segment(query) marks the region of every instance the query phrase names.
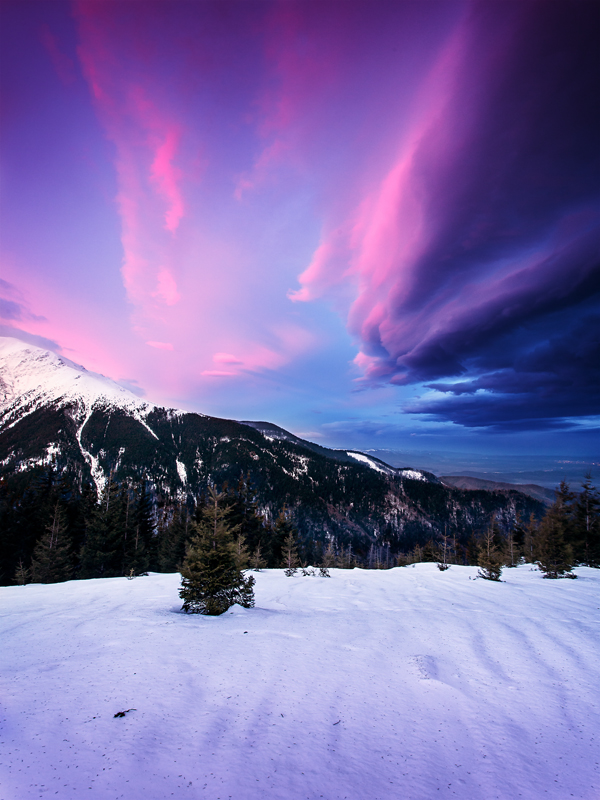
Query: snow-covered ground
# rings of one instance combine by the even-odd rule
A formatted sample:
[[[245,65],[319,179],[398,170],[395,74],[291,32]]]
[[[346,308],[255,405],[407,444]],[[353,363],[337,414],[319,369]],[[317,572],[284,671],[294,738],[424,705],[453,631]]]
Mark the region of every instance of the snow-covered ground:
[[[454,566],[442,574],[432,563],[388,571],[332,570],[332,578],[285,577],[279,569],[257,574],[256,607],[212,618],[179,614],[178,574],[0,588],[0,677],[1,681],[0,800],[24,800],[41,797],[141,800],[169,798],[224,800],[368,800],[458,798],[463,800],[600,798],[600,613],[600,571],[578,568],[579,580],[548,581],[527,566],[505,571],[503,584],[474,579],[477,569]],[[114,713],[134,709],[117,719]]]

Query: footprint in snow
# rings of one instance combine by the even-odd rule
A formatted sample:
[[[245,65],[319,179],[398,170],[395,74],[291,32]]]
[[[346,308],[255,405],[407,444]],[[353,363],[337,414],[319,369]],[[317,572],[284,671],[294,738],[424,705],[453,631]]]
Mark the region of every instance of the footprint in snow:
[[[418,655],[411,657],[410,661],[418,676],[422,680],[438,680],[438,670],[436,660],[433,656],[427,655]]]

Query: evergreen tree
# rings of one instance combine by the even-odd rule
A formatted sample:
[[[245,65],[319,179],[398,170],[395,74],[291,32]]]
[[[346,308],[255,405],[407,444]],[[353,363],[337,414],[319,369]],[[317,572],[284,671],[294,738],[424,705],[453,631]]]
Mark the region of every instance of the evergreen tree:
[[[285,559],[284,554],[290,534],[292,535],[292,539],[295,540],[297,535],[297,531],[290,519],[288,509],[284,506],[271,529],[268,539],[268,554],[267,558],[269,566],[280,567]]]
[[[154,529],[154,523],[150,494],[143,488],[135,491],[130,486],[125,499],[126,507],[125,523],[123,531],[123,547],[124,553],[122,574],[134,576],[146,574],[149,568],[152,552]]]
[[[507,558],[508,566],[516,566],[525,557],[526,527],[522,521],[519,513],[517,513],[514,525],[510,531],[507,538]]]
[[[451,543],[451,537],[447,535],[446,526],[444,532],[441,536],[441,541],[438,546],[438,548],[440,555],[440,559],[437,564],[439,571],[444,571],[448,569],[450,565],[449,561],[450,557],[452,544]]]
[[[327,548],[324,550],[320,566],[326,570],[335,567],[336,563],[336,557],[333,540],[330,538],[327,545]]]
[[[268,565],[266,561],[262,556],[261,547],[260,541],[251,557],[250,561],[250,565],[253,571],[259,572]]]
[[[186,555],[186,546],[192,535],[193,525],[188,509],[184,506],[177,506],[169,522],[163,526],[159,536],[158,552],[157,557],[160,571],[168,573],[175,572],[180,570]]]
[[[507,536],[506,547],[506,559],[508,568],[513,568],[517,566],[519,559],[519,549],[517,546],[517,539],[514,528],[509,531]]]
[[[268,536],[264,517],[259,510],[255,498],[255,494],[248,476],[241,475],[236,490],[227,493],[226,504],[231,510],[231,524],[238,526],[239,534],[243,537],[244,543],[249,552],[254,553],[259,545],[264,559],[268,554],[268,547],[264,547]]]
[[[92,511],[86,524],[86,534],[81,553],[81,578],[117,577],[123,575],[123,533],[127,526],[127,503],[125,494],[111,477],[104,488],[100,502]]]
[[[31,576],[33,581],[44,583],[55,583],[72,579],[74,563],[71,543],[66,522],[66,514],[58,501],[55,506],[51,521],[47,527],[44,534],[34,549],[31,567]]]
[[[19,559],[15,573],[14,582],[18,585],[26,585],[30,580],[30,570],[26,568],[22,560],[23,559]]]
[[[536,542],[537,562],[545,578],[555,579],[570,576],[573,565],[573,551],[571,545],[567,543],[565,535],[569,525],[569,515],[563,496],[557,493],[557,500],[548,510],[540,524]]]
[[[504,558],[498,543],[499,533],[496,521],[493,519],[479,544],[479,552],[478,561],[479,569],[478,576],[487,580],[500,581]]]
[[[435,542],[431,538],[425,545],[422,552],[422,562],[437,562],[439,559],[439,554],[438,549]]]
[[[532,564],[536,563],[537,557],[537,541],[539,524],[532,513],[528,522],[523,531],[523,546],[522,550],[525,561]]]
[[[472,531],[466,546],[466,560],[468,566],[477,566],[479,561],[480,541],[476,536],[474,532]]]
[[[254,606],[254,577],[245,577],[237,565],[234,538],[239,529],[229,523],[230,511],[224,504],[225,494],[216,492],[212,487],[209,491],[209,503],[204,510],[196,532],[190,542],[182,569],[182,585],[179,591],[183,604],[182,609],[188,613],[197,613],[216,616],[223,613],[232,605],[237,603],[247,608]]]
[[[591,476],[588,472],[582,485],[582,490],[577,499],[573,509],[572,520],[576,550],[575,554],[576,560],[591,567],[600,568],[600,495],[595,487],[591,483]]]
[[[350,569],[354,568],[356,564],[354,556],[352,550],[352,545],[350,542],[347,547],[341,546],[338,555],[336,562],[336,567],[344,569]]]
[[[299,565],[299,560],[295,540],[294,531],[290,530],[285,540],[282,555],[282,565],[284,568],[285,574],[289,577],[295,574]]]

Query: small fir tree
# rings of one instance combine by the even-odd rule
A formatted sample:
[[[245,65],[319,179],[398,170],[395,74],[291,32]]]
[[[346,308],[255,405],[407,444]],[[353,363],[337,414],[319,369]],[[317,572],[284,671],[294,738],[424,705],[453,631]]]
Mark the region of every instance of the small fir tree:
[[[354,567],[356,562],[354,556],[352,552],[352,545],[350,542],[347,547],[341,546],[336,561],[336,567],[343,569],[350,569]]]
[[[496,521],[492,519],[492,522],[486,531],[479,545],[479,552],[478,561],[479,569],[478,576],[487,580],[500,581],[504,562],[504,558],[498,543],[498,535],[499,533]]]
[[[533,564],[536,563],[537,557],[537,546],[538,530],[539,526],[538,522],[533,514],[531,514],[529,521],[523,530],[523,547],[522,551],[525,562]]]
[[[574,531],[574,536],[577,546],[576,556],[578,561],[594,568],[600,567],[600,493],[591,483],[591,474],[588,473],[585,477],[582,487],[574,505],[572,518]]]
[[[123,545],[123,574],[137,576],[147,574],[153,553],[154,545],[154,519],[150,494],[144,489],[134,489],[130,487],[127,491],[126,504],[126,519],[123,536],[124,540]]]
[[[299,565],[299,560],[297,552],[294,534],[291,530],[285,540],[282,557],[282,562],[286,576],[290,577],[295,574]]]
[[[81,578],[117,577],[123,575],[124,533],[127,527],[127,501],[126,492],[113,480],[112,475],[104,488],[100,501],[92,511],[86,522],[85,540],[81,552]]]
[[[259,572],[268,565],[267,564],[266,560],[263,558],[261,550],[261,543],[259,542],[255,550],[250,559],[250,565],[253,571]]]
[[[268,555],[268,564],[278,567],[284,565],[286,544],[290,534],[295,541],[297,532],[291,520],[287,506],[284,506],[271,528],[267,543],[269,548]]]
[[[446,571],[450,566],[449,560],[451,548],[451,537],[447,535],[446,526],[444,532],[441,536],[441,541],[438,547],[440,555],[440,559],[437,564],[439,571]]]
[[[540,524],[536,544],[538,565],[545,578],[554,579],[565,577],[575,577],[571,572],[573,565],[573,551],[571,545],[567,543],[565,534],[568,524],[568,515],[564,504],[559,495],[556,501],[548,510]]]
[[[184,506],[176,508],[172,516],[169,508],[167,522],[163,521],[160,527],[158,538],[158,565],[161,572],[175,572],[180,570],[186,555],[186,546],[192,534],[192,521],[187,508]]]
[[[325,577],[330,577],[329,569],[335,567],[336,563],[336,557],[333,540],[329,539],[327,547],[324,551],[319,569],[320,576]]]
[[[229,521],[230,511],[224,504],[225,493],[217,493],[212,487],[209,491],[209,501],[203,512],[195,534],[190,542],[182,569],[182,585],[179,591],[183,604],[182,609],[188,613],[197,613],[214,616],[222,614],[235,603],[250,609],[254,604],[254,577],[245,577],[239,568],[236,557],[234,537],[238,530],[237,526],[232,526]]]
[[[50,524],[47,526],[44,534],[34,549],[31,566],[32,581],[43,583],[55,583],[69,580],[73,573],[73,556],[64,509],[56,502]]]
[[[30,580],[30,570],[24,566],[23,559],[19,559],[16,570],[14,578],[14,582],[18,585],[26,585]]]

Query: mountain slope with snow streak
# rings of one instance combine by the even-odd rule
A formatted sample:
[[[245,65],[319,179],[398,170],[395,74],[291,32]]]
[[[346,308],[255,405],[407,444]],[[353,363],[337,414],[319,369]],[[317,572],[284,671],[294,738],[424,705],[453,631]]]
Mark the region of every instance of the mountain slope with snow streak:
[[[133,412],[146,413],[155,407],[150,403],[143,401],[133,393],[109,378],[92,372],[60,355],[10,337],[0,337],[0,413],[9,416],[24,407],[32,410],[45,403],[75,404],[83,411],[89,413],[96,404],[120,406]]]
[[[7,430],[36,412],[50,408],[56,411],[61,410],[73,424],[73,433],[97,487],[102,490],[106,477],[97,458],[82,442],[82,432],[94,412],[115,409],[123,410],[130,415],[156,439],[156,435],[147,424],[146,417],[155,408],[109,378],[92,372],[64,357],[55,353],[10,337],[0,337],[0,428]],[[25,466],[49,463],[61,448],[61,442],[49,442],[45,452],[25,460]]]
[[[100,492],[111,474],[115,480],[145,484],[156,497],[183,499],[201,495],[209,484],[237,486],[241,476],[250,476],[259,507],[272,518],[286,505],[302,535],[319,540],[333,536],[356,552],[368,552],[383,534],[399,539],[406,534],[428,539],[446,527],[475,531],[487,525],[492,512],[507,529],[519,514],[526,519],[541,506],[515,492],[503,498],[485,492],[474,495],[444,487],[435,476],[415,470],[399,470],[369,455],[320,447],[267,422],[239,422],[159,407],[145,401],[108,378],[90,372],[59,355],[14,339],[0,339],[0,475],[11,475],[50,465],[80,485],[92,481]]]
[[[3,686],[0,725],[0,800],[31,800],[41,797],[141,800],[187,799],[194,800],[438,800],[596,800],[600,795],[598,686],[600,570],[577,568],[578,580],[547,581],[528,565],[504,571],[502,584],[476,579],[477,568],[453,566],[442,574],[433,563],[386,571],[332,570],[332,578],[286,577],[280,569],[256,573],[256,607],[209,618],[180,614],[178,574],[0,588],[0,680]]]

